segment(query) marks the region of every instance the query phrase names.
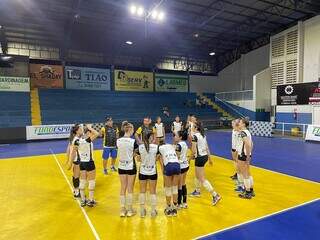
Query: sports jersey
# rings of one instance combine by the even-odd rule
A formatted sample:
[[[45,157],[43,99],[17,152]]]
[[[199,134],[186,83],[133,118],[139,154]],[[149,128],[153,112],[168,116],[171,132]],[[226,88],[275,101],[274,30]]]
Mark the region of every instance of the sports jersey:
[[[104,136],[103,139],[103,146],[106,147],[116,147],[116,144],[117,136],[119,133],[119,132],[118,128],[114,127],[111,127],[106,125],[106,126],[101,128],[101,131]]]
[[[150,132],[155,132],[153,128],[150,126],[146,127],[148,126],[143,125],[139,127],[136,131],[137,135],[141,135],[142,140],[144,135],[149,133]]]
[[[165,166],[169,163],[179,163],[179,161],[176,153],[175,150],[174,146],[170,144],[164,144],[166,145],[162,145],[159,147],[159,151],[163,159],[163,162]]]
[[[163,128],[164,127],[163,123],[157,124],[159,123],[155,123],[155,129],[156,135],[159,139],[159,137],[164,137],[164,133]]]
[[[73,145],[77,146],[78,147],[77,152],[77,156],[79,161],[82,162],[86,162],[93,161],[93,155],[92,157],[93,148],[93,144],[90,138],[91,137],[86,138],[80,137],[82,138],[76,137],[73,139]]]
[[[141,174],[146,175],[154,175],[157,173],[156,168],[156,158],[158,151],[158,145],[154,144],[150,144],[149,147],[149,152],[147,152],[147,151],[144,144],[140,144],[142,145],[139,145],[139,153],[141,157],[140,172]]]
[[[134,169],[135,164],[134,163],[133,155],[134,151],[137,147],[135,140],[131,138],[126,137],[122,137],[122,138],[117,139],[117,146],[118,150],[119,162],[118,168],[124,170],[130,170]]]
[[[195,135],[194,134],[194,123],[190,121],[189,122],[189,126],[188,131],[191,136]]]
[[[243,156],[244,155],[248,156],[249,155],[250,157],[251,153],[250,151],[250,153],[246,153],[245,147],[244,140],[245,137],[249,138],[249,139],[252,145],[252,141],[251,132],[250,134],[249,130],[246,129],[241,131],[238,134],[238,140],[237,142],[236,149],[239,155]]]
[[[182,130],[182,122],[178,122],[174,121],[172,124],[172,128],[174,133],[176,133]]]
[[[192,140],[192,141],[196,143],[197,153],[197,157],[204,156],[208,155],[207,144],[206,137],[204,137],[198,132],[196,133],[194,133]]]
[[[232,130],[232,149],[236,149],[237,144],[239,137],[239,132],[235,130]]]
[[[189,167],[189,162],[187,158],[187,154],[188,148],[187,144],[183,141],[180,141],[176,146],[176,151],[179,152],[180,152],[179,163],[180,161],[180,167],[181,169],[185,169],[185,168]]]

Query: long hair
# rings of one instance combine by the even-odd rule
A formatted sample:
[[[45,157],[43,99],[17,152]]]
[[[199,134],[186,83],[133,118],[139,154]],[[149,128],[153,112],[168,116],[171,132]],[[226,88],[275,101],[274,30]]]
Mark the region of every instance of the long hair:
[[[129,132],[132,128],[133,130],[133,125],[127,121],[124,121],[122,124],[122,129],[124,132],[125,133]]]
[[[205,137],[205,136],[204,132],[205,134],[204,129],[202,122],[198,121],[195,123],[195,128],[199,131],[202,136]]]
[[[178,131],[177,134],[178,137],[182,139],[180,140],[186,141],[188,138],[188,133],[185,131]]]
[[[73,140],[76,134],[76,133],[78,130],[80,126],[80,124],[74,124],[76,125],[72,126],[69,137],[69,141],[71,144]]]
[[[152,132],[148,132],[147,134],[144,134],[142,140],[146,149],[146,150],[149,154],[150,147],[149,144],[150,146],[150,139],[153,134]]]

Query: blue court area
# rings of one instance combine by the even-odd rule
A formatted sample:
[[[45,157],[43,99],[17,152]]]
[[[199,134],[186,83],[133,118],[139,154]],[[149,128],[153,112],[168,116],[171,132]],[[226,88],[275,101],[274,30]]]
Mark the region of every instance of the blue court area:
[[[244,240],[251,239],[258,240],[281,239],[300,239],[320,239],[320,229],[318,228],[320,220],[320,199],[311,203],[304,205],[254,221],[236,226],[227,230],[223,230],[202,238],[220,240],[231,239]],[[270,138],[254,137],[253,165],[266,169],[317,182],[320,180],[320,163],[319,159],[320,153],[320,145],[315,143],[308,143],[301,141],[278,138]],[[38,142],[16,144],[4,145],[0,145],[0,159],[23,156],[38,155],[44,155],[53,153],[61,153],[65,151],[67,144],[66,140]],[[213,154],[226,158],[230,158],[230,132],[224,131],[209,131],[207,134],[208,141]],[[102,144],[99,139],[95,144],[95,149],[102,149]],[[300,193],[303,194],[303,188]]]

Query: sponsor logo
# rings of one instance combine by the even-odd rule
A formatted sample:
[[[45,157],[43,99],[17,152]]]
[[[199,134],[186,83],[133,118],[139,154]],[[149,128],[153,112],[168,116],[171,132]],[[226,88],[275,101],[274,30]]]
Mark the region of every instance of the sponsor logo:
[[[314,135],[318,137],[320,137],[320,127],[314,127],[312,133]]]
[[[69,69],[65,72],[67,72],[67,79],[74,80],[80,80],[81,78],[81,70],[75,69]]]
[[[40,74],[41,78],[47,79],[50,80],[62,79],[62,75],[60,73],[56,73],[54,69],[50,66],[46,65],[42,66],[41,66],[39,74]]]
[[[292,85],[289,85],[285,87],[285,92],[287,95],[291,95],[293,93],[294,89]]]
[[[69,134],[71,130],[71,126],[62,126],[56,125],[58,126],[43,126],[35,127],[34,132],[34,134],[39,135],[62,135]]]

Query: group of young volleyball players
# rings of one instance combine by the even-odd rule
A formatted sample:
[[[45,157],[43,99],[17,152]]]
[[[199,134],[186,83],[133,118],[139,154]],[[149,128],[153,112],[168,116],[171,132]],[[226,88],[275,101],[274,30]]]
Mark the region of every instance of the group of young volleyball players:
[[[178,210],[188,208],[187,201],[187,191],[186,178],[191,159],[195,159],[195,189],[189,196],[201,196],[200,190],[202,185],[212,196],[212,204],[215,205],[221,200],[221,196],[215,191],[212,185],[205,177],[204,167],[206,163],[212,164],[211,155],[202,124],[194,115],[189,115],[184,125],[178,115],[170,128],[173,135],[173,143],[166,143],[165,128],[159,116],[152,127],[150,117],[144,118],[142,125],[135,132],[133,124],[126,121],[122,122],[120,129],[115,126],[111,117],[106,118],[105,126],[98,132],[89,125],[75,124],[71,130],[67,152],[67,168],[73,170],[74,198],[80,198],[81,207],[87,206],[92,207],[96,205],[94,194],[96,173],[93,155],[93,142],[98,136],[103,136],[103,173],[108,175],[107,162],[111,157],[110,171],[118,172],[120,180],[120,217],[130,217],[136,214],[133,204],[133,195],[136,176],[138,171],[139,191],[140,216],[144,218],[147,214],[146,204],[147,188],[149,192],[150,212],[151,217],[157,216],[157,187],[158,173],[163,174],[163,184],[166,200],[166,206],[164,212],[165,216],[177,216]],[[252,148],[252,144],[250,132],[246,128],[247,121],[243,119],[236,119],[233,123],[232,151],[236,167],[236,173],[233,179],[237,180],[238,185],[235,191],[241,191],[239,196],[243,198],[250,198],[254,196],[253,187],[253,180],[250,174],[249,167]],[[88,198],[85,193],[86,184],[88,187]],[[115,162],[118,157],[118,165],[116,169]],[[191,145],[191,154],[187,151]],[[156,168],[159,161],[160,169]]]

